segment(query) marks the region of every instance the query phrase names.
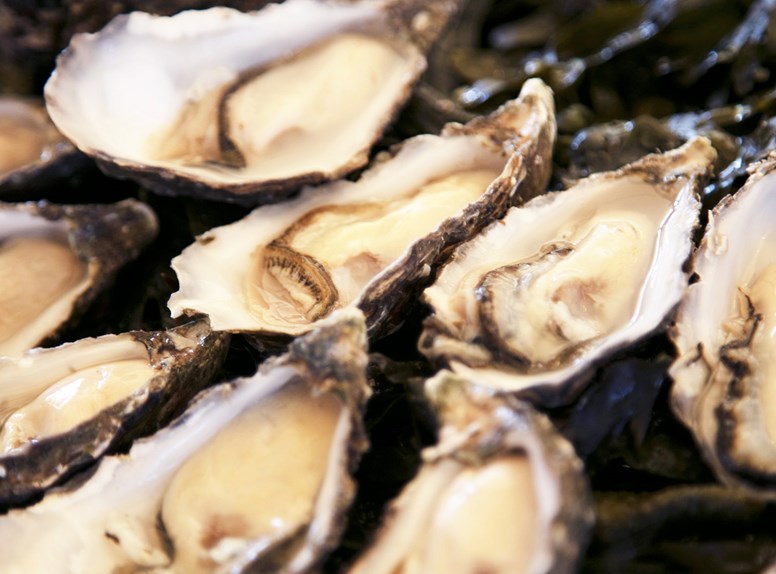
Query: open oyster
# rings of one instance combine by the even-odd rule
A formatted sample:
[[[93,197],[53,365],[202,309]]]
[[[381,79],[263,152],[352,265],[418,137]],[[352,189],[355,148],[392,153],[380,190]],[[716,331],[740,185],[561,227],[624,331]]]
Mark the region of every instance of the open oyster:
[[[226,8],[184,12],[168,18],[138,12],[116,18],[99,33],[75,35],[44,90],[49,111],[56,125],[83,151],[96,158],[107,174],[134,178],[161,194],[197,194],[218,200],[255,204],[277,201],[304,185],[336,179],[365,164],[371,147],[409,95],[413,84],[426,67],[424,53],[455,7],[457,1],[389,0],[340,2],[321,0],[292,0],[247,14]]]
[[[8,96],[0,96],[0,194],[4,195],[22,191],[33,186],[40,187],[70,174],[81,165],[82,156],[51,123],[42,101]]]
[[[539,79],[527,82],[519,99],[507,103],[493,114],[463,125],[449,124],[440,136],[419,136],[406,141],[383,158],[356,182],[342,181],[319,188],[306,188],[298,199],[283,204],[258,208],[242,220],[207,232],[172,261],[181,286],[168,303],[174,316],[192,312],[208,313],[214,329],[244,332],[296,335],[304,333],[335,308],[356,305],[365,312],[371,336],[400,323],[400,307],[433,278],[434,270],[453,247],[505,212],[509,204],[535,195],[543,190],[549,175],[551,151],[555,128],[551,93]]]
[[[0,549],[5,574],[37,572],[55,574],[138,572],[197,574],[207,572],[305,572],[318,563],[325,551],[335,543],[344,524],[341,516],[355,492],[349,472],[366,446],[361,418],[368,391],[365,381],[366,341],[362,315],[349,309],[291,345],[287,354],[265,363],[255,376],[219,385],[203,392],[180,418],[151,437],[136,442],[127,455],[103,458],[93,476],[51,492],[35,506],[0,517]]]
[[[745,186],[733,196],[727,196],[710,214],[707,230],[695,257],[694,274],[697,279],[689,288],[680,308],[672,335],[679,355],[669,371],[673,378],[672,405],[676,414],[690,429],[716,474],[725,482],[776,493],[776,424],[772,408],[776,401],[776,377],[774,331],[776,324],[776,230],[772,227],[776,213],[776,155],[771,156],[755,166]]]
[[[0,504],[15,504],[46,488],[90,463],[107,451],[126,445],[137,436],[151,433],[181,412],[190,398],[210,382],[224,359],[228,346],[228,335],[212,333],[206,321],[197,321],[167,332],[138,332],[87,339],[50,349],[34,349],[17,358],[0,357],[0,497]]]
[[[474,239],[460,247],[433,285],[422,294],[434,311],[426,322],[419,349],[427,356],[484,385],[519,393],[523,397],[552,407],[572,400],[600,361],[658,329],[678,303],[688,281],[684,265],[692,250],[692,236],[700,210],[699,193],[717,154],[706,139],[698,137],[682,147],[661,155],[650,155],[619,170],[590,176],[563,192],[544,195],[511,212]]]
[[[439,444],[423,451],[424,462],[417,475],[388,510],[386,522],[371,546],[350,571],[355,574],[485,573],[502,574],[553,572],[574,572],[587,543],[593,519],[590,496],[582,465],[570,444],[556,432],[549,420],[524,404],[505,397],[496,397],[477,389],[456,375],[443,371],[427,382],[427,393],[439,412],[442,424]]]
[[[156,216],[147,206],[134,200],[126,200],[116,204],[98,205],[54,205],[43,202],[22,204],[0,204],[0,355],[13,355],[51,340],[83,313],[99,292],[109,285],[120,267],[139,255],[142,248],[156,237],[158,226]]]

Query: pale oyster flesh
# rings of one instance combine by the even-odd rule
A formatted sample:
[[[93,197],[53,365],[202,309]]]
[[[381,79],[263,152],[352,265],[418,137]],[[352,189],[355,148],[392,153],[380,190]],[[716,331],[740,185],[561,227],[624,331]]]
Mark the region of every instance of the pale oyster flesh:
[[[424,53],[456,6],[455,0],[432,3],[399,0],[342,2],[291,0],[248,14],[225,8],[184,12],[172,17],[157,17],[138,12],[117,18],[97,34],[75,36],[45,88],[48,110],[58,127],[82,150],[97,158],[103,168],[112,174],[136,178],[160,193],[198,194],[221,200],[256,204],[277,201],[304,184],[333,180],[366,163],[370,149],[410,93],[411,87],[425,68]]]
[[[13,171],[43,159],[54,151],[54,146],[63,139],[61,135],[49,121],[45,109],[41,105],[37,106],[27,101],[2,96],[0,100],[0,180]]]
[[[220,571],[268,571],[305,572],[320,562],[324,553],[334,544],[343,526],[342,514],[355,492],[349,472],[366,446],[361,419],[368,391],[365,383],[366,343],[363,316],[353,310],[334,316],[317,330],[292,344],[287,354],[264,364],[255,376],[220,385],[202,393],[182,416],[156,435],[135,443],[128,455],[104,458],[93,475],[47,495],[42,502],[27,509],[12,511],[0,518],[0,544],[4,558],[5,573],[45,572],[55,574],[93,572],[145,571],[183,574]]]
[[[690,429],[712,467],[720,479],[730,484],[740,485],[773,495],[776,484],[776,425],[774,419],[776,400],[774,354],[776,350],[774,331],[776,324],[776,240],[771,223],[776,215],[774,160],[772,156],[752,168],[749,180],[735,195],[723,200],[711,214],[706,233],[696,255],[694,270],[697,281],[690,286],[680,308],[672,335],[679,355],[669,371],[673,379],[672,405],[677,415]]]
[[[134,200],[126,200],[117,204],[57,206],[43,202],[23,204],[0,204],[0,313],[0,356],[17,354],[54,337],[70,322],[83,312],[94,297],[111,282],[118,268],[139,254],[140,250],[156,236],[157,219],[148,207]]]
[[[527,398],[555,406],[568,401],[580,390],[582,379],[598,360],[656,330],[678,302],[688,279],[682,267],[690,252],[700,205],[697,194],[705,177],[709,174],[715,153],[706,139],[697,139],[668,154],[649,156],[616,172],[600,174],[581,181],[567,191],[542,196],[508,213],[505,218],[459,249],[424,296],[435,312],[427,321],[419,347],[428,356],[495,388],[520,392]]]
[[[167,332],[134,332],[82,340],[50,349],[35,349],[17,357],[0,357],[0,466],[3,470],[0,480],[0,505],[16,504],[72,474],[108,451],[129,443],[134,437],[151,433],[180,411],[187,400],[208,383],[225,357],[228,335],[212,333],[205,320],[188,324]]]
[[[592,521],[589,494],[582,471],[582,465],[570,445],[555,432],[550,422],[522,404],[491,396],[444,370],[427,383],[427,393],[439,411],[442,424],[439,444],[423,451],[424,463],[416,476],[389,509],[386,522],[367,551],[356,563],[351,572],[369,574],[471,573],[477,572],[502,573],[574,572],[585,547]]]
[[[209,231],[172,261],[181,287],[170,299],[169,306],[174,316],[193,311],[208,313],[215,328],[236,331],[301,334],[334,309],[356,304],[366,312],[371,333],[381,329],[398,314],[398,305],[432,277],[433,267],[454,245],[477,232],[482,226],[505,210],[509,204],[537,194],[546,184],[554,126],[551,93],[540,81],[527,82],[519,99],[508,103],[492,115],[465,126],[449,125],[440,136],[420,136],[407,141],[354,182],[342,181],[319,188],[306,188],[299,198],[281,205],[260,207],[239,222]]]

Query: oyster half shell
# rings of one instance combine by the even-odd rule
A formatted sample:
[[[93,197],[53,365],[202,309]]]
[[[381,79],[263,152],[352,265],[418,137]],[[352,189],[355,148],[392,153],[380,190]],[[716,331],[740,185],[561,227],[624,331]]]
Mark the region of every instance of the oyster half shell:
[[[776,491],[776,372],[774,330],[776,326],[776,231],[773,226],[776,215],[776,154],[752,167],[749,179],[735,195],[726,198],[711,212],[706,232],[694,259],[694,275],[697,280],[689,287],[678,312],[676,324],[671,333],[678,355],[669,372],[673,379],[672,404],[674,411],[693,433],[707,460],[720,479],[729,484],[741,485],[774,496]]]
[[[517,393],[525,399],[553,407],[571,401],[600,361],[658,329],[677,305],[688,281],[684,265],[689,256],[700,207],[698,195],[717,155],[706,138],[698,138],[669,153],[648,156],[617,171],[598,174],[579,181],[567,191],[546,194],[511,212],[455,252],[451,261],[422,296],[434,313],[425,323],[419,346],[423,354],[484,385]]]
[[[146,205],[134,200],[126,200],[116,204],[96,205],[55,205],[44,202],[21,204],[0,204],[0,355],[14,355],[54,339],[67,327],[79,318],[98,294],[110,284],[119,268],[139,255],[140,251],[155,238],[158,228],[156,216]]]
[[[284,204],[260,207],[236,223],[208,231],[172,261],[180,286],[167,303],[174,316],[195,312],[208,313],[214,329],[261,334],[297,335],[313,328],[317,321],[338,307],[357,306],[365,312],[371,337],[400,324],[402,305],[434,277],[435,269],[454,247],[503,214],[509,205],[542,192],[549,176],[551,151],[555,130],[552,94],[540,80],[527,81],[519,98],[509,102],[488,117],[479,118],[465,125],[449,124],[439,136],[423,135],[408,140],[381,159],[356,182],[342,181],[317,188],[305,188],[299,198]]]
[[[75,35],[44,90],[50,115],[61,131],[111,175],[133,178],[159,193],[197,195],[217,200],[256,205],[278,201],[303,185],[336,179],[368,162],[369,150],[406,99],[426,65],[424,53],[456,6],[456,1],[388,0],[367,1],[290,0],[249,14],[222,7],[164,17],[138,12],[116,18],[99,33]]]
[[[34,187],[39,188],[70,175],[87,160],[55,127],[51,122],[42,101],[11,96],[0,96],[0,195],[6,197],[13,195],[23,195]]]
[[[588,541],[593,519],[590,494],[581,463],[570,444],[555,431],[550,421],[525,404],[478,389],[454,374],[443,371],[427,382],[427,393],[439,413],[442,423],[439,444],[423,451],[423,466],[387,512],[385,525],[377,533],[372,545],[349,572],[353,574],[422,574],[486,572],[492,574],[575,572]]]
[[[82,340],[50,349],[34,349],[17,358],[0,357],[0,489],[0,505],[17,504],[91,463],[105,452],[119,448],[138,436],[151,433],[181,412],[190,398],[211,382],[226,355],[229,335],[213,333],[204,319],[166,332],[134,332]]]
[[[14,510],[0,518],[0,549],[4,574],[32,573],[65,574],[136,572],[195,574],[210,572],[306,572],[318,564],[344,527],[343,513],[355,492],[350,472],[366,446],[361,414],[369,391],[365,381],[366,341],[363,318],[357,310],[347,310],[291,345],[288,353],[263,365],[255,376],[219,385],[200,394],[181,417],[151,437],[137,441],[127,455],[103,458],[94,474],[48,493],[41,502],[24,510]]]

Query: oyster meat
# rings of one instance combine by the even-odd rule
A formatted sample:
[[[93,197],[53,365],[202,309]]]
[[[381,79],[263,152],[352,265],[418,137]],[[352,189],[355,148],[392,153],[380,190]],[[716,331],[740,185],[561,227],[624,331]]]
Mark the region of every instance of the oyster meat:
[[[462,245],[423,296],[434,312],[425,324],[419,347],[427,357],[485,385],[518,393],[523,397],[552,407],[572,400],[600,361],[658,329],[676,307],[688,282],[684,264],[689,256],[700,207],[698,195],[717,155],[706,138],[697,138],[682,147],[662,155],[650,155],[617,171],[597,174],[580,181],[566,191],[544,195],[511,212],[468,243]]]
[[[149,434],[181,412],[190,398],[211,382],[226,355],[229,337],[225,334],[214,334],[203,319],[166,332],[134,332],[82,340],[50,349],[33,349],[16,358],[0,356],[0,505],[17,504],[89,464],[106,452],[121,447],[142,434]]]
[[[55,127],[51,122],[42,101],[10,96],[0,96],[0,194],[6,196],[12,193],[25,191],[34,186],[40,187],[67,176],[82,165],[82,156],[74,147]]]
[[[377,533],[372,545],[349,572],[355,574],[487,573],[504,574],[576,571],[588,541],[593,519],[590,495],[582,464],[570,444],[555,431],[550,421],[525,404],[506,397],[496,397],[449,372],[443,371],[427,382],[427,393],[439,413],[442,424],[439,443],[423,452],[424,461],[419,472],[386,512],[386,523]]]
[[[218,200],[254,204],[275,202],[304,185],[336,179],[365,164],[371,147],[408,97],[426,62],[424,54],[456,6],[456,1],[389,0],[340,2],[321,0],[292,0],[248,14],[222,7],[201,11],[187,11],[171,17],[160,17],[138,12],[116,18],[99,33],[75,35],[45,88],[48,110],[57,126],[84,152],[95,157],[108,174],[134,178],[161,194],[194,194]]]
[[[140,572],[194,574],[209,572],[308,572],[337,541],[344,524],[343,515],[355,491],[350,474],[366,444],[361,417],[369,391],[365,381],[366,341],[363,318],[357,310],[347,310],[291,345],[287,353],[264,364],[255,376],[219,385],[200,394],[181,417],[151,437],[137,441],[127,455],[104,457],[93,474],[48,493],[41,502],[24,510],[13,510],[0,518],[0,548],[5,573],[81,574],[87,572]]]
[[[307,331],[335,308],[356,305],[365,312],[371,336],[400,324],[400,307],[433,278],[434,270],[455,246],[504,213],[508,205],[540,193],[546,185],[555,130],[551,92],[540,80],[527,81],[519,98],[505,104],[493,114],[465,125],[449,124],[439,136],[419,136],[408,140],[385,156],[356,182],[342,181],[318,188],[306,188],[296,200],[279,205],[260,207],[236,223],[208,231],[172,261],[181,286],[168,303],[174,317],[195,311],[209,314],[214,329],[253,333],[296,335]]]
[[[55,205],[44,202],[21,204],[0,204],[0,356],[17,354],[57,337],[62,330],[77,320],[99,293],[110,284],[119,268],[139,255],[140,251],[155,238],[158,228],[156,216],[146,205],[134,200],[125,200],[113,205]]]
[[[748,181],[737,193],[722,200],[710,214],[708,227],[694,259],[694,275],[697,279],[689,288],[679,310],[672,336],[679,355],[669,370],[673,379],[672,406],[677,415],[690,429],[706,458],[720,479],[729,484],[740,485],[772,495],[776,494],[776,419],[773,408],[776,403],[776,376],[774,330],[776,326],[776,235],[772,223],[776,214],[776,155],[772,154],[754,167]]]

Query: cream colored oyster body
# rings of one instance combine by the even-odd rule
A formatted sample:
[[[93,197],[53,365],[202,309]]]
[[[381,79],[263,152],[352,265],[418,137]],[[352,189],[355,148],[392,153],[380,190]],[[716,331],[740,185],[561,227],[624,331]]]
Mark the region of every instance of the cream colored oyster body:
[[[401,322],[400,308],[435,273],[435,268],[456,244],[471,236],[513,203],[538,194],[546,186],[555,127],[551,92],[539,81],[527,82],[521,97],[508,103],[492,115],[463,126],[450,124],[440,136],[419,136],[408,140],[381,159],[356,182],[342,181],[322,187],[304,189],[299,198],[283,204],[260,207],[236,223],[206,232],[172,262],[181,286],[167,304],[175,316],[192,312],[208,313],[215,328],[241,332],[295,335],[307,331],[335,308],[359,306],[367,316],[370,333],[384,331]]]
[[[366,163],[370,149],[406,99],[426,64],[424,53],[457,5],[453,0],[433,3],[405,0],[339,2],[320,0],[293,0],[248,13],[222,7],[161,17],[138,12],[118,17],[97,34],[75,36],[45,88],[47,106],[54,122],[82,151],[95,157],[110,174],[133,177],[163,194],[190,194],[253,205],[280,200],[302,185],[336,179]]]
[[[564,192],[550,193],[512,210],[503,219],[460,248],[423,296],[434,312],[426,322],[419,349],[428,356],[479,382],[554,406],[572,400],[595,365],[608,356],[658,329],[677,304],[688,281],[684,265],[691,252],[692,236],[700,208],[699,191],[716,154],[706,139],[697,139],[667,154],[647,157],[616,172],[591,176]]]

